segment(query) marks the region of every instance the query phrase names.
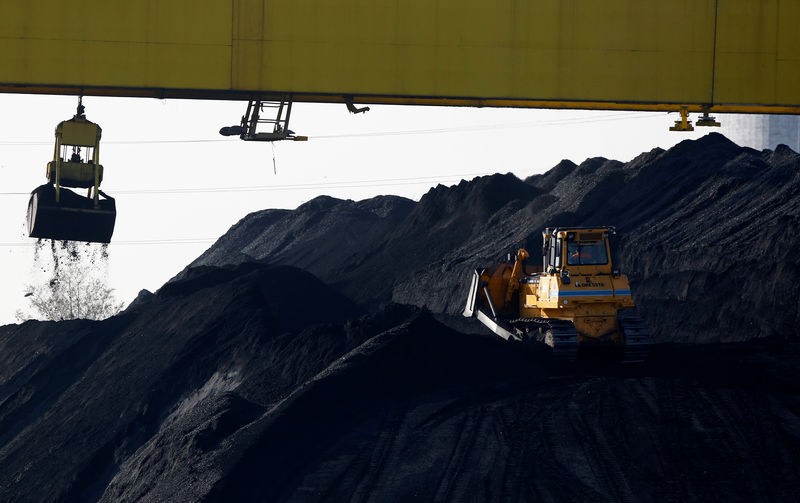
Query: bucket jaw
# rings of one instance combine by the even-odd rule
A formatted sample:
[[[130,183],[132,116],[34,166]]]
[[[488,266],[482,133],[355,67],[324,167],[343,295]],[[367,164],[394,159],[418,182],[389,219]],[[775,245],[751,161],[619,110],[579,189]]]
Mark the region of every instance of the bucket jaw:
[[[58,201],[56,201],[56,190],[53,184],[46,184],[38,187],[31,193],[27,211],[28,235],[33,238],[90,242],[109,243],[113,233],[116,216],[115,200],[101,191],[96,205],[94,198],[82,196],[62,187]]]

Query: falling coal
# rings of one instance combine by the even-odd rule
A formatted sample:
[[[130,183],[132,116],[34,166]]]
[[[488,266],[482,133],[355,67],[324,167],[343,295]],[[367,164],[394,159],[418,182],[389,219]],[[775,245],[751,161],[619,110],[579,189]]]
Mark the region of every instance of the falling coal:
[[[107,244],[84,243],[72,241],[59,241],[48,239],[38,239],[34,248],[33,263],[35,281],[25,286],[25,296],[28,300],[28,310],[18,310],[16,314],[18,321],[33,319],[58,321],[78,319],[105,319],[118,313],[124,304],[117,300],[107,282],[109,257]]]

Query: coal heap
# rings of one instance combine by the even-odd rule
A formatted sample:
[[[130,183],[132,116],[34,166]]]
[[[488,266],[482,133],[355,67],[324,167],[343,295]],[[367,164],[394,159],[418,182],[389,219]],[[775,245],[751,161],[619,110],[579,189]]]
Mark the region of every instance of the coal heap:
[[[62,502],[397,501],[795,501],[800,479],[800,342],[791,321],[798,314],[792,273],[798,265],[782,249],[796,241],[786,224],[796,218],[798,155],[784,148],[762,153],[740,148],[716,134],[643,155],[627,164],[595,158],[578,165],[565,161],[546,174],[522,181],[510,175],[495,175],[432,190],[418,203],[390,196],[358,202],[319,198],[293,211],[266,210],[245,218],[194,264],[154,294],[143,294],[123,313],[106,321],[32,322],[0,327],[0,501]],[[545,347],[509,344],[492,335],[454,331],[435,319],[459,309],[464,294],[461,275],[480,260],[494,260],[499,250],[538,240],[544,224],[607,223],[614,218],[624,235],[621,252],[649,322],[683,327],[673,340],[737,341],[700,344],[672,343],[657,345],[646,365],[622,366],[596,361],[573,365],[553,363]],[[735,333],[726,336],[718,324],[737,323]],[[712,313],[701,312],[714,299],[724,300]],[[416,293],[415,302],[394,303]]]
[[[592,157],[579,165],[565,160],[546,173],[521,180],[510,174],[486,176],[450,187],[434,187],[416,203],[403,199],[382,197],[357,203],[321,197],[293,211],[268,210],[245,217],[191,265],[222,265],[255,258],[305,268],[365,307],[390,301],[420,306],[437,313],[460,314],[473,268],[494,263],[520,247],[540,250],[542,230],[548,226],[587,225],[614,225],[618,228],[620,268],[630,276],[634,299],[655,335],[664,341],[687,342],[743,341],[754,337],[793,336],[800,321],[800,282],[800,254],[794,252],[800,212],[800,155],[784,146],[761,152],[739,146],[714,132],[698,140],[687,140],[668,150],[654,149],[626,163]]]
[[[102,322],[34,322],[0,328],[3,363],[0,414],[2,430],[0,500],[11,501],[405,501],[412,499],[444,501],[613,501],[714,500],[725,494],[726,499],[790,501],[796,494],[800,436],[799,343],[771,339],[739,344],[659,347],[646,367],[605,365],[555,366],[539,348],[520,348],[490,336],[456,333],[414,307],[395,305],[361,316],[358,307],[304,271],[286,266],[249,263],[227,268],[198,268],[116,317]],[[308,292],[327,300],[315,309],[306,308]]]

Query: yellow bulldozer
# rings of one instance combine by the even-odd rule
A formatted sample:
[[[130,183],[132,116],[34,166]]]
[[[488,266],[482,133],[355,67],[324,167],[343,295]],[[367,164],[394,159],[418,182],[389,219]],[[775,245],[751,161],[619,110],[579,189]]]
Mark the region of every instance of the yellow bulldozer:
[[[542,264],[529,264],[530,253],[523,248],[504,262],[474,271],[463,316],[475,317],[496,334],[507,340],[541,342],[551,346],[554,358],[573,362],[579,354],[602,353],[629,363],[643,362],[647,356],[651,342],[647,326],[636,314],[628,280],[614,265],[612,238],[616,233],[615,227],[566,227],[548,228],[543,231]]]

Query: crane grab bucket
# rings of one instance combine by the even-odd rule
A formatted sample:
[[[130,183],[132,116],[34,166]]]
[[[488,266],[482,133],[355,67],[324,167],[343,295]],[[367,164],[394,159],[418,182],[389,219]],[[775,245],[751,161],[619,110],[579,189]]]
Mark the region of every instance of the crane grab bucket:
[[[49,183],[37,187],[31,194],[27,211],[28,233],[30,237],[61,240],[109,243],[113,233],[116,216],[115,200],[98,189],[103,178],[103,167],[99,162],[99,152],[101,133],[100,126],[87,120],[84,114],[84,107],[79,103],[77,114],[71,119],[60,123],[56,128],[54,159],[47,164],[46,175]],[[87,195],[83,196],[65,187],[89,189]]]
[[[28,232],[30,237],[89,242],[109,243],[113,233],[116,215],[115,200],[101,192],[104,197],[99,199],[97,207],[93,198],[85,197],[63,188],[60,192],[60,200],[56,202],[55,186],[50,183],[37,187],[31,194],[27,211]]]

